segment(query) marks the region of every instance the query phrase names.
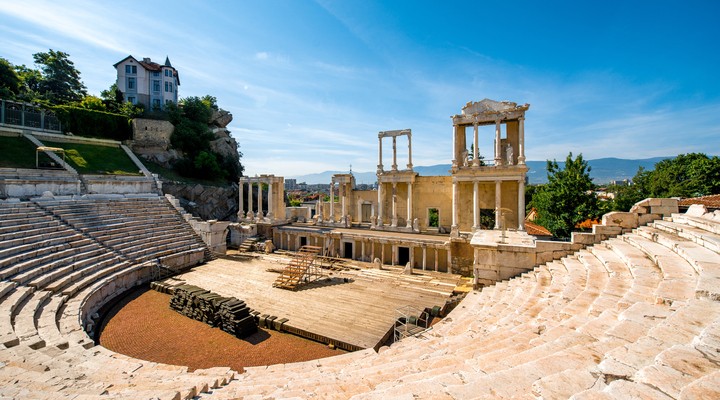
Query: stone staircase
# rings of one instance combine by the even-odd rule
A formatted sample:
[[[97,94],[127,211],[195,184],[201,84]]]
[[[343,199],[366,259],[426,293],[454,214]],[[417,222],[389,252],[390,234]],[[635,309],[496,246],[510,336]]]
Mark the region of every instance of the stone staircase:
[[[41,205],[37,202],[0,202],[0,397],[21,398],[166,398],[170,399],[191,398],[201,392],[227,384],[236,373],[228,368],[217,368],[188,372],[186,368],[138,360],[111,352],[95,344],[91,338],[97,318],[94,314],[103,303],[147,279],[150,266],[169,252],[183,252],[188,245],[196,246],[200,239],[183,240],[181,219],[164,219],[165,198],[157,197],[140,200],[47,200]],[[162,237],[166,234],[174,240],[175,248]],[[165,230],[151,229],[161,220]]]
[[[243,398],[340,398],[369,399],[402,398],[559,398],[592,399],[643,398],[720,398],[720,213],[709,213],[693,207],[685,214],[675,214],[555,261],[549,262],[517,277],[469,294],[449,315],[420,337],[409,337],[377,352],[370,349],[307,362],[247,368],[241,376],[226,368],[188,372],[186,368],[133,359],[94,345],[83,328],[92,323],[93,306],[136,283],[142,264],[131,263],[66,292],[75,281],[54,285],[65,273],[46,280],[40,278],[78,260],[69,258],[69,249],[89,254],[98,243],[114,243],[109,236],[88,242],[83,239],[96,234],[91,218],[77,222],[82,234],[45,214],[33,203],[1,204],[0,209],[0,330],[0,397],[23,398],[194,398],[228,399]],[[130,244],[117,250],[122,254],[134,255]],[[118,230],[126,227],[118,221],[112,223]],[[41,272],[22,275],[39,267]]]
[[[260,239],[256,236],[245,238],[238,248],[238,252],[243,253],[250,252],[258,241]]]

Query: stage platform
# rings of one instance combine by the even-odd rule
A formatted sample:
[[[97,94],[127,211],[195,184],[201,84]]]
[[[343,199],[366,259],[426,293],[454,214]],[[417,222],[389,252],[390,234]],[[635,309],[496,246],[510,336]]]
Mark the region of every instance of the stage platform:
[[[276,321],[285,318],[284,330],[350,350],[378,347],[388,336],[397,317],[397,309],[408,306],[422,309],[426,307],[443,306],[461,280],[459,275],[415,270],[413,275],[404,275],[400,267],[385,266],[380,270],[367,263],[351,262],[359,268],[342,271],[323,270],[332,278],[330,282],[323,280],[306,285],[295,291],[272,287],[273,283],[290,258],[282,256],[270,255],[243,261],[217,259],[173,278],[225,296],[231,296],[244,300],[249,307],[261,313],[277,317]]]

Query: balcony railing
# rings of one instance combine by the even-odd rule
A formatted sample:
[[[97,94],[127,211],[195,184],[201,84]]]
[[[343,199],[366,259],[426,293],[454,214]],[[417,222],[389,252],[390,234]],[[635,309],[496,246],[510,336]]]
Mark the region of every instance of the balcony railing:
[[[39,107],[39,106],[28,103],[0,99],[0,125],[15,127],[21,127],[59,133],[61,132],[61,124],[54,112]]]

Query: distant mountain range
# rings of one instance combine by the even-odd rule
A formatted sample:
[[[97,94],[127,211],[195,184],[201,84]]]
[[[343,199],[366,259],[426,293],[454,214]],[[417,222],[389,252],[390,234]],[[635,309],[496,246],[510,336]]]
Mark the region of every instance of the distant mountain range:
[[[639,159],[635,160],[614,158],[606,158],[587,160],[591,168],[590,174],[596,184],[602,184],[617,180],[632,179],[640,167],[647,169],[654,169],[654,165],[659,161],[674,157],[654,157],[656,158]],[[526,161],[529,168],[528,177],[530,184],[539,184],[547,182],[546,161]],[[309,184],[330,183],[332,175],[345,173],[349,171],[326,171],[319,173],[285,177],[295,179],[298,183],[303,182]],[[414,166],[414,170],[423,176],[443,176],[450,175],[451,164],[439,164],[430,166]],[[371,184],[376,182],[376,172],[358,172],[352,171],[357,183]],[[557,161],[560,167],[564,167],[564,162]]]

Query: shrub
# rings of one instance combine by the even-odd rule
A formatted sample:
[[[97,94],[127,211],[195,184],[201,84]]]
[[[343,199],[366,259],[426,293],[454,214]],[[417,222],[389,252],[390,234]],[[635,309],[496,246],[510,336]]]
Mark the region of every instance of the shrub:
[[[75,135],[116,140],[120,141],[132,139],[132,130],[130,120],[127,116],[117,114],[77,107],[60,105],[52,108],[61,122],[64,132],[71,132]]]

